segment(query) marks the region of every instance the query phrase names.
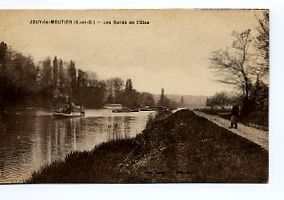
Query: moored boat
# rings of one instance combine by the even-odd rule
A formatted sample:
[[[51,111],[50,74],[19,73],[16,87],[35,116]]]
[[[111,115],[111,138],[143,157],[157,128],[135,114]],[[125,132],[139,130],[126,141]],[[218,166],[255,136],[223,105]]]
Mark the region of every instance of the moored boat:
[[[118,113],[129,112],[129,109],[125,108],[121,108],[123,109],[115,109],[111,111],[114,113]]]
[[[62,106],[56,110],[53,111],[52,114],[54,117],[81,117],[85,116],[85,113],[83,109],[82,108],[82,107],[74,105],[75,104],[67,105],[66,104]]]
[[[116,110],[117,109],[123,109],[123,106],[120,104],[107,104],[103,107],[106,109]]]
[[[141,108],[140,107],[140,111],[155,111],[155,109],[149,106],[145,106]]]
[[[85,116],[85,115],[84,111],[79,111],[63,112],[59,112],[55,111],[51,114],[53,114],[53,116],[58,117],[81,117]]]

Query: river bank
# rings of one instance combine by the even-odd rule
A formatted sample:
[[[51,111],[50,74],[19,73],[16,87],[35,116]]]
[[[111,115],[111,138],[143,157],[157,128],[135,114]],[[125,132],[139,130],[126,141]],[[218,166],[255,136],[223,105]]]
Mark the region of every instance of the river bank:
[[[205,118],[212,122],[213,122],[219,126],[231,131],[232,132],[255,143],[259,145],[263,148],[269,151],[269,132],[256,128],[255,128],[248,126],[243,125],[245,124],[239,123],[238,122],[238,127],[239,128],[235,129],[230,128],[230,125],[231,121],[217,115],[213,115],[198,111],[195,110],[194,113],[197,115]]]
[[[252,112],[247,115],[240,115],[239,118],[239,122],[245,125],[246,126],[259,129],[264,131],[268,131],[269,129],[268,111],[255,111],[253,112]],[[199,109],[195,109],[195,111],[199,111],[205,113],[209,115],[221,117],[224,119],[230,120],[231,118],[231,109],[213,108],[203,108]]]
[[[175,113],[165,116],[160,117],[148,124],[147,128],[143,132],[132,139],[125,139],[102,144],[90,151],[80,152],[75,152],[68,155],[64,161],[57,161],[43,167],[39,171],[34,173],[27,183],[165,183],[187,182],[240,183],[266,183],[268,180],[268,152],[256,144],[245,139],[225,129],[220,127],[209,121],[196,115],[192,111],[186,110],[180,110]]]

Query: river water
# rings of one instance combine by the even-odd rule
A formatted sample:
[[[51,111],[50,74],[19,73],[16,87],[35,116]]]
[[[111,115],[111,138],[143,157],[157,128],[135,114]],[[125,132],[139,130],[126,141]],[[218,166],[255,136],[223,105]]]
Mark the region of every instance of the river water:
[[[153,112],[113,113],[110,110],[104,109],[98,110],[86,110],[86,116],[79,118],[55,119],[50,113],[46,113],[38,110],[22,111],[13,112],[13,114],[7,114],[0,117],[0,183],[17,183],[29,178],[32,172],[37,170],[42,166],[56,160],[64,159],[66,155],[72,151],[76,151],[91,150],[95,146],[104,142],[124,138],[130,138],[134,137],[144,129],[149,115],[153,115]]]

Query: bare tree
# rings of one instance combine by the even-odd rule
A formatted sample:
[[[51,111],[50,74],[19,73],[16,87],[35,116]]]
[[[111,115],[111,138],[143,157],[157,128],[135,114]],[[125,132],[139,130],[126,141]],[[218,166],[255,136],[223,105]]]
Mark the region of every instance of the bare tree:
[[[222,83],[229,84],[236,86],[242,91],[244,97],[248,100],[252,77],[253,75],[253,68],[250,63],[250,58],[249,49],[251,45],[252,40],[251,35],[251,31],[252,30],[248,29],[243,32],[239,33],[234,31],[232,34],[235,39],[232,44],[232,47],[225,50],[220,50],[212,52],[212,57],[210,58],[212,65],[209,67],[215,70],[215,71],[224,75],[221,80],[217,80]]]
[[[259,71],[260,75],[265,75],[268,73],[269,67],[269,11],[267,10],[266,9],[263,13],[263,17],[260,19],[258,19],[258,26],[256,27],[258,32],[258,36],[257,34],[255,45],[258,51],[258,54],[260,58],[262,58],[261,62],[259,62],[260,69]]]

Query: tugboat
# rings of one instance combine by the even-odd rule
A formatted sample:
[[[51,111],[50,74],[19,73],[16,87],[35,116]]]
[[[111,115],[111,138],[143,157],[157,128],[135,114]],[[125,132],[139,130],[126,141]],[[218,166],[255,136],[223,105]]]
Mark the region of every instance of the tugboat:
[[[85,115],[85,113],[82,107],[81,106],[77,106],[72,103],[73,104],[68,105],[68,104],[63,105],[59,108],[58,109],[53,111],[52,114],[55,117],[84,117]]]

